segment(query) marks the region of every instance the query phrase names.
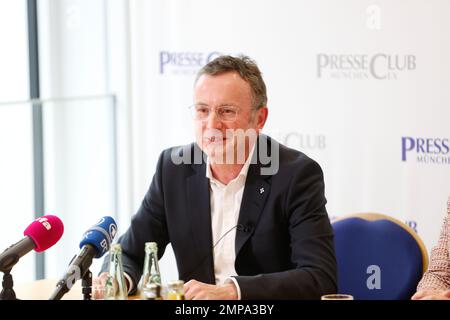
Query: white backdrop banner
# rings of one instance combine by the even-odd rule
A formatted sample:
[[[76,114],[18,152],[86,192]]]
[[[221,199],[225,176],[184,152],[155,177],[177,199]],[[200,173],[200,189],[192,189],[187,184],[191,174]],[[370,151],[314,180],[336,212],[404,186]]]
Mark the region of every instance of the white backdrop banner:
[[[275,1],[245,0],[214,1],[210,0],[154,0],[131,2],[131,25],[133,100],[134,116],[133,123],[136,194],[134,201],[137,207],[149,185],[159,153],[164,148],[194,141],[194,132],[187,108],[192,102],[192,91],[195,74],[203,65],[220,54],[245,54],[256,60],[262,71],[268,90],[269,118],[264,132],[279,141],[305,153],[317,161],[324,171],[329,214],[331,218],[359,212],[376,212],[389,215],[407,223],[420,235],[429,251],[436,242],[450,192],[450,43],[448,39],[450,2],[445,0],[376,1],[354,0]]]

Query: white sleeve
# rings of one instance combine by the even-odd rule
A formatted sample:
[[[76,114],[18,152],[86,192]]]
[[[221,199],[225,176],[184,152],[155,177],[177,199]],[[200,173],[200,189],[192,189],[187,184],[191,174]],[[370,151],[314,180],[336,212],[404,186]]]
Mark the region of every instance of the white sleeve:
[[[230,282],[234,283],[235,286],[237,290],[238,300],[241,300],[241,291],[239,285],[237,281],[234,277],[228,277],[225,281],[225,283],[232,283]]]

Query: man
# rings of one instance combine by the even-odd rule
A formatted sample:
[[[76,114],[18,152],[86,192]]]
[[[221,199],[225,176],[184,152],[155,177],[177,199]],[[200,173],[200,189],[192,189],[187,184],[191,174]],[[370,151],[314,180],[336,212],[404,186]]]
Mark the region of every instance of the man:
[[[324,184],[322,171],[319,165],[302,153],[288,148],[261,133],[268,116],[266,88],[257,65],[247,57],[221,56],[210,62],[200,70],[195,83],[193,113],[196,130],[196,144],[166,150],[162,152],[150,187],[137,214],[133,217],[131,226],[119,240],[123,249],[123,263],[131,294],[135,292],[142,271],[145,242],[154,241],[158,243],[160,257],[169,241],[173,247],[180,278],[185,281],[185,295],[187,299],[319,299],[321,295],[336,292],[336,264],[333,241],[333,233],[325,207]],[[104,273],[96,283],[105,278]]]

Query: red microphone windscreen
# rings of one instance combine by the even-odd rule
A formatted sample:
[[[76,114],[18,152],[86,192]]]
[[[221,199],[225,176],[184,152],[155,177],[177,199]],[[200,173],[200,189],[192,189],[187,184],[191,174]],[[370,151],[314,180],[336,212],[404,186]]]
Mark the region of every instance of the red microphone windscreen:
[[[57,216],[51,215],[46,215],[37,219],[30,224],[25,230],[23,235],[31,237],[36,245],[35,251],[40,252],[44,251],[54,245],[61,237],[64,231],[64,226],[61,220]]]

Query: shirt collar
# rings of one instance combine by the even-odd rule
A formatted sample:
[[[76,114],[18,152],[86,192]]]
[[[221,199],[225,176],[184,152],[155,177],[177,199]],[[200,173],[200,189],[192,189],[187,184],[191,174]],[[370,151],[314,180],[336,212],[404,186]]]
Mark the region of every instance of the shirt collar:
[[[231,181],[230,182],[234,181],[240,177],[247,177],[248,172],[252,157],[255,149],[256,144],[255,142],[252,148],[249,153],[248,157],[237,177],[235,178]],[[210,160],[208,156],[206,166],[206,177],[212,182],[219,183],[217,184],[223,185],[222,183],[213,177],[210,165]]]

